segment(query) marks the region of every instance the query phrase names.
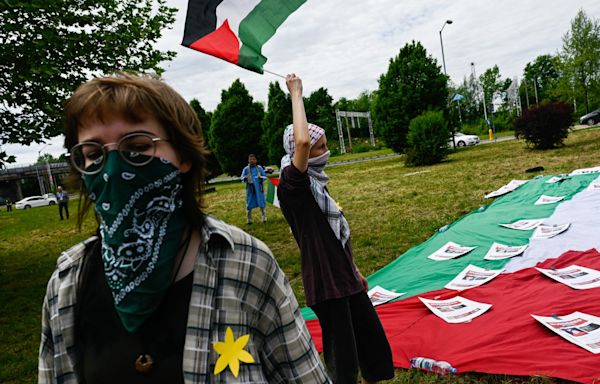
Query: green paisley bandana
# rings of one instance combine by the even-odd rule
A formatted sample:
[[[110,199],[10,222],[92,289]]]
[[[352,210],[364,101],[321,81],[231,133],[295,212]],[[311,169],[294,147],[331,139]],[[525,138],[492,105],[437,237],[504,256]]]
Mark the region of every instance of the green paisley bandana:
[[[182,187],[180,170],[166,160],[154,157],[148,165],[137,167],[129,164],[122,159],[117,151],[110,151],[106,156],[106,162],[102,171],[94,175],[84,175],[83,179],[96,210],[101,219],[100,227],[103,261],[105,277],[113,295],[115,307],[123,325],[130,332],[135,332],[148,317],[154,312],[172,281],[174,261],[178,251],[184,227],[181,192]]]

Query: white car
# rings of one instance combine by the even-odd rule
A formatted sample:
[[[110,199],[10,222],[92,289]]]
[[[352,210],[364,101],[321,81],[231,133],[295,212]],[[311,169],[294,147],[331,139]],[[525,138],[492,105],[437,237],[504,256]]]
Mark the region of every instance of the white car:
[[[456,145],[456,147],[462,147],[470,145],[475,145],[480,143],[480,138],[476,135],[470,135],[464,134],[460,132],[456,132],[454,135],[454,141]],[[448,142],[450,147],[454,146],[453,145],[452,137],[451,136]]]
[[[16,209],[27,209],[35,207],[53,205],[57,204],[57,199],[51,194],[46,194],[43,196],[33,196],[25,198],[15,203]]]

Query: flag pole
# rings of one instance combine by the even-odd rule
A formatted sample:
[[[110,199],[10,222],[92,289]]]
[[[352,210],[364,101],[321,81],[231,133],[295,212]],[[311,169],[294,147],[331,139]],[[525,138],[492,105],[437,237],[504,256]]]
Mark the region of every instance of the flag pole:
[[[286,79],[286,77],[277,73],[273,72],[263,68],[263,72],[266,72],[273,75],[280,77],[284,79]]]

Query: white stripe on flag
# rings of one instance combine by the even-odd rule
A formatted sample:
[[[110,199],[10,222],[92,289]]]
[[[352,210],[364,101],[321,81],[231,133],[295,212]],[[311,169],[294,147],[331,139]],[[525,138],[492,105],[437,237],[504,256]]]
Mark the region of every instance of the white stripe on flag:
[[[221,26],[227,18],[230,28],[239,39],[239,25],[243,19],[247,17],[250,12],[262,1],[260,0],[223,0],[216,9],[217,21],[217,28]]]
[[[552,238],[542,239],[530,239],[529,246],[522,257],[512,258],[505,266],[505,273],[510,273],[534,266],[539,262],[552,258],[556,258],[570,250],[583,251],[595,248],[600,252],[600,190],[587,188],[574,195],[571,199],[561,203],[550,217],[543,222],[547,224],[562,224],[571,223],[570,229]]]

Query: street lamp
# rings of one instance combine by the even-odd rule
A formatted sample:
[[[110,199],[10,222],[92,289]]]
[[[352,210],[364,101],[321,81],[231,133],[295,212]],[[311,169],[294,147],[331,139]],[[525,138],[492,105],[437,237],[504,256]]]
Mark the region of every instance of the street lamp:
[[[442,32],[446,24],[452,24],[453,22],[453,21],[449,19],[447,20],[446,20],[441,29],[439,32],[442,55],[443,62],[444,74],[447,75],[446,71],[446,67],[444,54],[443,41],[442,36]]]

